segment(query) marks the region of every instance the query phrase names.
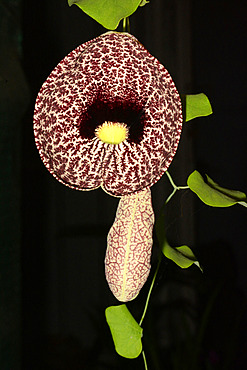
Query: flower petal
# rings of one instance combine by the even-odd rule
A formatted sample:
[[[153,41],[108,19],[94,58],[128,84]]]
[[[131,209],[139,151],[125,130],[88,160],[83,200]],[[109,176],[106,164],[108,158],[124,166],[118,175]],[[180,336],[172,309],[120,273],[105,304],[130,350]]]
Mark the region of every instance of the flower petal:
[[[151,195],[150,189],[146,189],[140,192],[122,197],[119,202],[115,220],[108,234],[108,243],[105,260],[105,271],[107,281],[112,292],[118,300],[125,302],[132,300],[136,297],[146,281],[150,271],[150,262],[152,246],[153,242],[152,235],[154,220],[154,213],[152,208]]]
[[[118,196],[129,194],[151,186],[159,179],[168,168],[177,149],[182,127],[182,109],[179,95],[168,72],[138,41],[135,37],[126,33],[108,32],[80,46],[63,59],[53,71],[43,85],[37,97],[34,115],[34,128],[35,140],[42,159],[49,171],[63,184],[79,190],[89,190],[101,186],[111,195]],[[129,138],[117,145],[103,143],[93,135],[96,126],[102,124],[103,116],[112,116],[121,123],[126,123],[129,128]]]

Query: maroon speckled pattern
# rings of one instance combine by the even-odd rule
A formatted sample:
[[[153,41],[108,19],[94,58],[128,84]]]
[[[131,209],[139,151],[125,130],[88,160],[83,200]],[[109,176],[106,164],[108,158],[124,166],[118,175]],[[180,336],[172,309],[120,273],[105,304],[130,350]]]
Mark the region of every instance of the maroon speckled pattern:
[[[112,292],[119,301],[126,302],[135,298],[146,281],[150,271],[150,262],[152,247],[152,236],[154,221],[154,213],[152,207],[150,188],[145,190],[126,196],[121,197],[118,207],[115,220],[109,232],[107,242],[107,248],[105,260],[105,272],[107,281]]]
[[[41,157],[46,167],[55,178],[67,186],[79,190],[91,190],[101,186],[108,193],[115,196],[120,196],[132,193],[152,186],[163,174],[167,169],[177,149],[182,127],[182,112],[180,98],[175,86],[168,72],[138,41],[135,37],[126,33],[109,32],[81,45],[64,58],[52,72],[43,85],[37,97],[34,115],[34,130],[35,140]],[[137,141],[126,140],[117,145],[103,143],[97,137],[91,138],[83,137],[80,132],[80,121],[99,94],[106,102],[114,105],[114,99],[123,102],[127,99],[138,106],[142,105],[143,115],[143,131],[141,140]]]

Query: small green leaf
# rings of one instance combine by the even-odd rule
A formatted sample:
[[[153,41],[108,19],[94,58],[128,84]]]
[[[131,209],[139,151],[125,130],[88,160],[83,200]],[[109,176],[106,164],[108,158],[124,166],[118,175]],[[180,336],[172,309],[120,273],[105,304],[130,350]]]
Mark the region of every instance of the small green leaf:
[[[142,344],[141,339],[143,330],[136,321],[131,314],[125,304],[117,306],[112,306],[108,307],[105,311],[106,319],[111,331],[116,351],[120,355],[126,358],[135,358],[139,356],[142,350]]]
[[[149,0],[141,0],[141,3],[138,5],[141,7],[149,3]]]
[[[237,203],[247,208],[247,202],[244,201],[240,201]]]
[[[193,264],[197,265],[200,269],[202,272],[200,265],[192,251],[188,246],[184,245],[179,247],[173,248],[167,243],[163,246],[163,252],[166,257],[170,259],[182,268],[187,268],[191,266]]]
[[[189,247],[185,245],[174,248],[170,246],[167,240],[165,235],[164,220],[165,220],[164,213],[162,213],[158,219],[156,223],[156,232],[160,247],[164,255],[169,259],[176,263],[179,267],[183,268],[187,268],[194,264],[202,270],[199,263],[196,258],[192,251]]]
[[[107,29],[113,30],[117,28],[121,19],[129,16],[135,12],[140,4],[141,0],[68,0],[69,6],[76,4],[80,9]]]
[[[185,97],[185,121],[188,122],[188,121],[198,117],[205,116],[212,114],[212,108],[208,98],[207,97],[204,93],[199,93],[201,94],[187,95]]]
[[[228,207],[239,203],[243,205],[242,203],[246,203],[246,194],[242,192],[234,190],[227,189],[220,186],[216,183],[208,176],[206,174],[207,180],[207,184],[201,175],[198,171],[194,171],[188,178],[187,183],[190,189],[206,204],[210,206],[217,207]]]

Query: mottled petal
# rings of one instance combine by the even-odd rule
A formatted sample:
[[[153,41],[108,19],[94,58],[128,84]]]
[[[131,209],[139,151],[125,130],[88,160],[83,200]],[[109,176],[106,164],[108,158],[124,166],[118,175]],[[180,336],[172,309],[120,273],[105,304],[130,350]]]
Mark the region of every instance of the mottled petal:
[[[105,268],[106,278],[110,288],[115,297],[120,301],[126,302],[135,298],[146,281],[150,271],[150,262],[152,246],[152,236],[154,220],[154,215],[151,200],[151,193],[150,188],[137,193],[122,197],[119,202],[115,220],[108,234],[106,257],[105,258]]]
[[[80,46],[63,59],[53,71],[43,85],[37,97],[34,115],[34,130],[35,140],[42,159],[48,170],[63,184],[79,190],[89,190],[101,186],[111,195],[118,196],[129,194],[151,186],[159,180],[170,164],[178,146],[182,125],[182,112],[180,98],[175,86],[168,72],[139,42],[134,36],[126,33],[109,32]],[[94,134],[95,128],[111,115],[114,121],[127,124],[129,131],[128,139],[117,145],[102,143]]]

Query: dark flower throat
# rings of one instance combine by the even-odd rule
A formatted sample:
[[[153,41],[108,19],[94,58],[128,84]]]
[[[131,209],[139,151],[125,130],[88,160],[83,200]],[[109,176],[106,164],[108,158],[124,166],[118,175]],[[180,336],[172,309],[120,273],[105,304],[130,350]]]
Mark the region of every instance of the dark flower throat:
[[[124,100],[117,97],[107,99],[99,94],[97,97],[84,113],[81,114],[80,121],[80,134],[82,138],[93,139],[95,136],[95,129],[106,121],[113,122],[125,123],[127,125],[129,134],[127,139],[129,142],[138,143],[140,142],[143,136],[143,131],[145,124],[145,116],[143,106],[142,104],[139,104],[131,99]]]

